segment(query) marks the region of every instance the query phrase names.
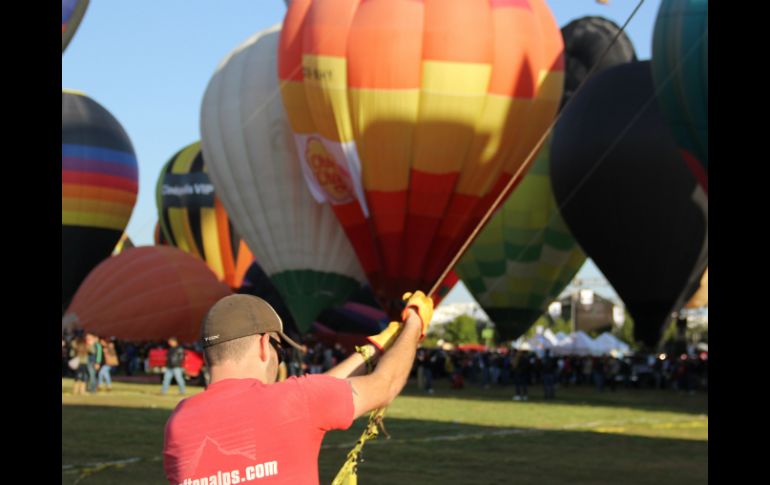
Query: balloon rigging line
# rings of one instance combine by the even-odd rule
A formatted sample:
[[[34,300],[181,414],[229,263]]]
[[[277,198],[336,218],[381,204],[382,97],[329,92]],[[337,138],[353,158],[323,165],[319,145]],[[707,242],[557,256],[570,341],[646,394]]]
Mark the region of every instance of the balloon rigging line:
[[[530,151],[526,159],[520,166],[479,222],[472,233],[468,237],[460,249],[455,255],[433,286],[428,294],[433,294],[447,275],[451,271],[481,230],[501,204],[503,200],[510,196],[508,192],[525,169],[529,167],[533,158],[540,150],[544,142],[551,132],[566,108],[585,85],[587,80],[594,75],[601,61],[606,55],[643,4],[645,0],[641,0],[618,31],[597,62],[592,67],[586,77],[556,116],[535,145]],[[534,241],[534,236],[528,244],[525,249]],[[539,237],[539,232],[534,235]],[[499,279],[497,284],[503,280]],[[496,286],[495,284],[490,290]]]

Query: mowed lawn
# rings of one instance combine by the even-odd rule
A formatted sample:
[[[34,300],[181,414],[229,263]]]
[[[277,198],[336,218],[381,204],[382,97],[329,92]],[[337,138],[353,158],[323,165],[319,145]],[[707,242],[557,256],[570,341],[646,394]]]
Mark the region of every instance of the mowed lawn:
[[[708,394],[689,395],[672,391],[629,389],[599,392],[591,387],[558,389],[556,401],[542,401],[542,387],[530,387],[530,401],[511,401],[513,387],[450,389],[447,381],[438,381],[434,395],[423,394],[412,380],[387,411],[385,425],[392,438],[381,437],[367,443],[359,473],[359,484],[562,484],[707,484],[708,452]],[[180,396],[160,396],[160,384],[113,383],[113,392],[76,397],[71,395],[72,379],[62,379],[62,484],[165,484],[162,465],[163,426]],[[329,484],[367,423],[362,417],[348,431],[327,433],[319,462],[321,484]],[[199,386],[188,388],[194,393],[203,391]]]

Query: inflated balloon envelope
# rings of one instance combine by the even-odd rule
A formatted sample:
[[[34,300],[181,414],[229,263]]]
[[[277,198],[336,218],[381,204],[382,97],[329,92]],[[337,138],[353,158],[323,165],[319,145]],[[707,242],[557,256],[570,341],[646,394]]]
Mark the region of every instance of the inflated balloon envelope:
[[[682,156],[704,189],[708,189],[708,0],[662,0],[654,27],[652,50],[652,62],[653,76],[658,93],[658,101],[681,151]]]
[[[123,340],[140,341],[163,340],[175,335],[181,343],[193,343],[199,338],[201,322],[211,306],[217,301],[231,293],[230,289],[219,281],[203,261],[176,248],[164,246],[146,246],[127,249],[103,261],[91,271],[76,293],[62,320],[62,328],[81,328],[102,336],[114,336]]]
[[[248,247],[234,227],[210,180],[200,146],[200,142],[195,142],[178,151],[163,167],[156,186],[156,200],[160,229],[169,245],[179,248],[205,261],[218,278],[233,289],[238,289],[254,258]]]
[[[561,213],[575,238],[616,290],[633,317],[635,338],[649,346],[655,345],[672,314],[684,305],[687,291],[700,277],[708,262],[708,200],[684,161],[657,104],[649,62],[635,62],[614,67],[592,77],[566,107],[554,129],[551,147],[551,182]]]
[[[62,90],[62,229],[61,240],[62,262],[62,309],[66,307],[80,284],[89,272],[101,261],[110,255],[123,234],[132,213],[136,200],[138,188],[138,165],[132,143],[124,129],[115,117],[101,105],[83,93],[71,90]]]
[[[291,125],[307,185],[317,201],[331,204],[358,256],[371,285],[385,308],[394,316],[401,308],[401,295],[406,291],[432,288],[509,181],[516,174],[552,120],[561,97],[563,81],[563,45],[559,29],[543,0],[369,0],[292,0],[285,19],[279,49],[279,73],[282,97]]]
[[[276,25],[252,36],[225,58],[210,81],[203,99],[201,114],[201,146],[211,180],[229,216],[264,271],[269,276],[292,314],[300,332],[307,332],[317,315],[326,308],[344,303],[366,280],[349,241],[329,207],[315,202],[305,185],[286,115],[279,94],[276,59],[280,26]]]

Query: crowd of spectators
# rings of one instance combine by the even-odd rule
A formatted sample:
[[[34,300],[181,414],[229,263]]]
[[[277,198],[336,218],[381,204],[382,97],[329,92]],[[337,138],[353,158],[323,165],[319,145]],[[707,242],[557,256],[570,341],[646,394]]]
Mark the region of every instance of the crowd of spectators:
[[[459,390],[469,386],[485,388],[513,386],[513,400],[528,400],[530,386],[542,385],[545,399],[554,399],[556,387],[593,386],[600,392],[626,388],[670,389],[691,393],[708,390],[708,353],[684,353],[677,355],[653,354],[637,354],[620,358],[608,355],[598,357],[586,356],[553,356],[547,353],[501,349],[487,351],[430,349],[420,348],[417,353],[413,373],[420,389],[431,395],[434,391],[434,381],[441,379],[449,380],[451,389]],[[66,332],[62,339],[62,376],[75,377],[78,393],[111,389],[111,375],[134,376],[152,373],[149,356],[151,349],[168,347],[167,341],[133,342],[101,337],[82,332],[72,333]],[[294,350],[284,356],[284,376],[324,373],[346,357],[348,353],[341,345],[327,346],[319,342],[307,341],[304,353]],[[183,345],[187,349],[201,353],[200,345]],[[79,359],[78,367],[70,367],[71,359],[77,355]]]

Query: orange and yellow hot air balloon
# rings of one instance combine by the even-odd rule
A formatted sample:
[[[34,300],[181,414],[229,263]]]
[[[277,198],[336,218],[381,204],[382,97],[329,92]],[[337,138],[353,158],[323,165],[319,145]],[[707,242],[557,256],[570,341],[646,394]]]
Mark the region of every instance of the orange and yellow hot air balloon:
[[[289,6],[281,34],[278,66],[282,95],[308,187],[317,201],[330,203],[343,226],[379,299],[393,311],[403,291],[432,287],[510,179],[519,171],[557,111],[563,88],[563,43],[559,27],[543,0],[294,0]]]

